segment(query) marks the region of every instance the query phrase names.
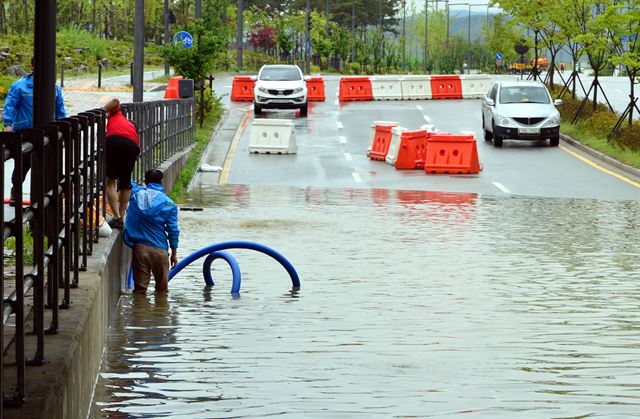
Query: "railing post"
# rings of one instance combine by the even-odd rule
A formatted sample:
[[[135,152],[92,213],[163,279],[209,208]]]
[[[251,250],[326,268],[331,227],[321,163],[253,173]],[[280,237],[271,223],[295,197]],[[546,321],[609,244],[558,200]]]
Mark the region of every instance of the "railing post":
[[[62,63],[61,66],[61,72],[60,87],[63,88],[64,88],[64,63]]]
[[[101,88],[102,70],[102,63],[100,62],[98,62],[98,80],[97,87],[100,88]]]

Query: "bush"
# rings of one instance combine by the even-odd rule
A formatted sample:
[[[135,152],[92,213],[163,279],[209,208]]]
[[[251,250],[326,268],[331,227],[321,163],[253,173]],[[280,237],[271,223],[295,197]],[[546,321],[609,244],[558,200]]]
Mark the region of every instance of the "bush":
[[[5,100],[10,86],[13,82],[17,80],[15,77],[6,75],[0,75],[0,100]]]
[[[608,110],[604,111],[600,110],[584,118],[580,118],[577,122],[578,126],[589,131],[595,135],[602,137],[607,137],[615,125],[619,118],[619,115],[612,113]]]
[[[640,126],[637,121],[636,124],[631,127],[628,127],[621,131],[619,131],[615,138],[615,143],[619,145],[624,148],[628,149],[637,153],[640,153]]]
[[[360,63],[356,62],[353,62],[349,64],[349,73],[352,74],[356,75],[360,74],[361,70],[361,66]]]

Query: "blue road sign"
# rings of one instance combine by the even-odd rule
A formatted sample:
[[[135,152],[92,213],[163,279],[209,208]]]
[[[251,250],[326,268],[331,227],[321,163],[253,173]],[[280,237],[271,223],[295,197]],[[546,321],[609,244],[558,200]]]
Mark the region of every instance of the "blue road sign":
[[[496,59],[496,61],[501,61],[503,57],[501,53],[496,53],[495,57]]]
[[[176,33],[173,37],[173,42],[175,46],[181,45],[185,47],[186,48],[191,48],[193,44],[193,40],[192,35],[185,31],[181,31]]]

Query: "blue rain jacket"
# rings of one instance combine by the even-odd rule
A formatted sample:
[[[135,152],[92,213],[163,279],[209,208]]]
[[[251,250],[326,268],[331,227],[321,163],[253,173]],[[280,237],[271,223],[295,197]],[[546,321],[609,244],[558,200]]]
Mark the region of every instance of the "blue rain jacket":
[[[124,240],[126,245],[132,248],[137,243],[163,249],[168,251],[167,241],[171,249],[177,249],[179,236],[178,219],[178,210],[176,205],[164,192],[163,184],[151,183],[145,187],[137,185],[132,182],[131,198],[127,209],[124,230]]]
[[[18,80],[11,85],[5,101],[4,114],[4,125],[12,127],[14,132],[33,127],[33,75],[32,73]],[[62,92],[60,87],[56,85],[55,119],[60,119],[66,117]]]

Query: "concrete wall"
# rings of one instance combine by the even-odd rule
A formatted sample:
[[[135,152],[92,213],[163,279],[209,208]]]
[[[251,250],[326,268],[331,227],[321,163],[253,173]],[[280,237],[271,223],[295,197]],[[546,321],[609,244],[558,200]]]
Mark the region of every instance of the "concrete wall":
[[[60,310],[60,327],[57,335],[45,335],[45,365],[26,367],[26,402],[23,408],[4,408],[4,418],[35,419],[49,418],[62,419],[86,419],[89,410],[95,384],[100,368],[108,330],[127,277],[131,260],[131,252],[123,243],[120,230],[115,230],[110,238],[102,238],[94,247],[92,255],[88,257],[87,270],[79,275],[79,287],[71,290],[71,302],[69,310]],[[165,172],[165,190],[171,191],[192,150],[193,146],[158,167]],[[35,340],[28,338],[26,344],[27,356],[35,351]],[[10,385],[15,384],[15,377],[7,374],[4,381]],[[27,323],[26,330],[30,330],[31,325]],[[8,350],[15,350],[12,344]]]

